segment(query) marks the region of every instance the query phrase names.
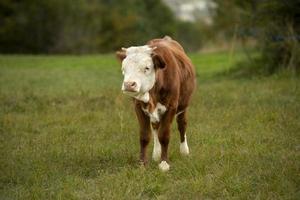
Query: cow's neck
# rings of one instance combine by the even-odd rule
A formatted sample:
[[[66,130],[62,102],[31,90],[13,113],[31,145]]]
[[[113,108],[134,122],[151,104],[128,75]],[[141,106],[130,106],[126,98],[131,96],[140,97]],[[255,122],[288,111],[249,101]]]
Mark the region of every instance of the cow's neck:
[[[155,108],[157,103],[157,99],[155,98],[155,94],[153,94],[154,90],[153,89],[149,91],[148,94],[148,100],[146,103],[144,100],[143,108],[148,110],[151,113]]]
[[[150,100],[150,96],[149,92],[147,92],[145,93],[139,94],[133,98],[136,98],[138,100],[143,101],[141,102],[148,103]]]
[[[156,83],[155,84],[150,91],[136,95],[135,97],[134,95],[134,98],[140,101],[141,101],[146,104],[150,103],[151,105],[151,101],[155,100],[154,97],[158,94],[154,94],[157,92],[158,87],[159,87],[157,83],[158,83],[156,79]]]
[[[143,102],[142,107],[147,110],[151,113],[153,112],[156,107],[157,104],[160,98],[159,95],[159,86],[156,81],[156,83],[152,89],[146,93],[137,97],[134,97],[138,100]]]

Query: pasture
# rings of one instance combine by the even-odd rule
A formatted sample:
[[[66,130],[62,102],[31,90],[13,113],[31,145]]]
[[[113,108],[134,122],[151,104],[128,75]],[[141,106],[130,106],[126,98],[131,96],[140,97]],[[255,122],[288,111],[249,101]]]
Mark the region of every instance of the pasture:
[[[139,147],[138,126],[130,98],[122,94],[120,90],[122,78],[119,64],[113,55],[69,56],[0,56],[0,137],[1,141],[0,176],[0,199],[81,199],[244,199],[300,199],[300,79],[286,72],[266,77],[262,76],[250,77],[235,77],[222,73],[229,70],[246,57],[239,51],[231,57],[227,51],[218,53],[194,54],[190,55],[196,67],[198,84],[189,109],[189,121],[187,135],[191,153],[189,157],[182,157],[179,152],[179,134],[174,122],[169,149],[171,171],[165,173],[160,172],[156,163],[152,160],[146,168],[140,167],[138,163]],[[151,159],[152,142],[147,150]]]

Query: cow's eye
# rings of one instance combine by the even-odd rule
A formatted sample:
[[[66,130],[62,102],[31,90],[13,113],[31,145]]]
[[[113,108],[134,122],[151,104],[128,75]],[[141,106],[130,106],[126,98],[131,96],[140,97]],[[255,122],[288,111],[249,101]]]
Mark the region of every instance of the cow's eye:
[[[149,67],[145,67],[145,70],[144,71],[146,72],[150,70],[150,68]]]

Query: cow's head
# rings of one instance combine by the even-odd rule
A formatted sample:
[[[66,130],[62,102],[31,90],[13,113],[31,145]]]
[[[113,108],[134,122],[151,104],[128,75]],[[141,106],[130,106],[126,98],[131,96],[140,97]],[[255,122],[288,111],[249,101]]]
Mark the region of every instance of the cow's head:
[[[127,48],[122,48],[122,50],[117,52],[117,56],[122,63],[122,72],[124,76],[124,80],[122,84],[122,90],[124,93],[136,98],[142,100],[146,102],[148,93],[153,87],[156,79],[155,75],[157,69],[164,68],[165,64],[161,56],[158,55],[155,51],[156,47],[151,47],[146,45],[144,46],[136,46]]]

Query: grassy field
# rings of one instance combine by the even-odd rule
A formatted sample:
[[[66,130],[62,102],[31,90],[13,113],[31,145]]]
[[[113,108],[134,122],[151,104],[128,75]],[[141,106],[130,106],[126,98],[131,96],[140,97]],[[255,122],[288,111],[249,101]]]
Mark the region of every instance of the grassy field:
[[[282,73],[267,77],[245,78],[233,78],[223,74],[245,57],[239,52],[229,59],[226,52],[207,54],[190,55],[197,68],[198,87],[189,110],[188,140],[191,152],[190,157],[182,157],[179,152],[179,136],[174,122],[169,151],[171,168],[168,173],[159,172],[157,164],[151,161],[146,170],[138,165],[139,142],[138,137],[138,127],[130,99],[122,95],[120,89],[122,78],[119,64],[112,55],[78,56],[0,56],[0,137],[1,141],[0,180],[0,199],[69,199],[237,199],[300,199],[300,79],[287,73]],[[152,142],[148,152],[150,157],[152,149]]]

